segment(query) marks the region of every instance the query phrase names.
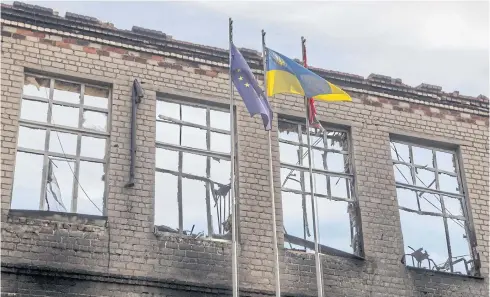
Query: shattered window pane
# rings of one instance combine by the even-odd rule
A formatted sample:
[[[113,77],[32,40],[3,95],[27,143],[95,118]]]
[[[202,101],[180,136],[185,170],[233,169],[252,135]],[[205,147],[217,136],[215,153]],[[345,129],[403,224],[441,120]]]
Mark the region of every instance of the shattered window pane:
[[[52,130],[50,133],[49,147],[49,151],[62,154],[72,155],[76,155],[77,143],[77,135],[75,134],[61,132]]]
[[[172,175],[157,174],[155,189],[155,225],[159,226],[158,230],[164,230],[195,237],[211,237],[223,239],[231,239],[230,170],[230,132],[224,132],[230,130],[230,116],[226,109],[219,110],[200,104],[193,106],[158,99],[156,109],[157,116],[156,139],[156,168],[172,171]],[[180,178],[182,185],[178,184]]]
[[[398,182],[406,184],[413,184],[412,175],[410,168],[411,167],[401,164],[394,164],[394,167],[395,181]]]
[[[40,97],[41,98],[48,99],[49,97],[50,85],[50,79],[30,75],[26,75],[25,77],[23,91],[23,95],[26,96]]]
[[[78,128],[79,118],[79,108],[53,104],[52,110],[52,114],[51,123],[55,125],[64,126],[75,128]]]
[[[75,160],[59,158],[49,158],[48,160],[51,164],[48,163],[48,173],[46,185],[47,189],[44,204],[44,210],[47,210],[61,212],[71,212],[71,205],[73,197],[73,172],[75,169]]]
[[[391,155],[393,160],[409,163],[410,161],[409,149],[408,145],[403,144],[394,142],[392,142],[391,145]]]
[[[107,114],[103,113],[85,110],[83,113],[83,120],[82,127],[88,129],[97,131],[101,132],[105,132],[107,129]]]
[[[15,170],[11,204],[10,209],[19,209],[38,210],[40,206],[40,199],[42,179],[43,161],[43,155],[20,152],[19,150],[16,155],[16,166]]]
[[[308,168],[308,152],[307,141],[309,136],[311,145],[314,192],[317,200],[318,208],[318,223],[320,234],[320,245],[361,256],[360,220],[358,214],[358,209],[354,202],[355,198],[351,190],[353,176],[350,175],[349,165],[347,161],[349,157],[349,147],[347,133],[342,131],[322,131],[312,128],[308,136],[304,124],[299,122],[295,123],[279,119],[279,142],[281,167],[281,178],[283,214],[283,221],[285,232],[285,248],[291,248],[311,252],[314,248],[314,234],[313,225],[314,213],[312,207],[310,176]],[[287,164],[302,166],[301,170],[286,168]],[[286,141],[295,141],[298,145],[287,144]],[[342,177],[334,176],[340,173],[346,174]],[[297,131],[304,131],[300,136]],[[327,135],[325,141],[323,135]]]
[[[105,182],[105,156],[107,137],[107,124],[108,112],[97,112],[83,109],[82,104],[90,108],[109,109],[110,89],[94,86],[88,86],[82,83],[64,81],[51,78],[41,78],[35,75],[26,74],[23,91],[17,149],[17,159],[14,180],[14,192],[36,192],[35,197],[20,201],[13,193],[12,208],[44,210],[44,211],[71,212],[100,215],[104,214]],[[80,128],[90,129],[90,132],[80,132]],[[80,111],[83,111],[83,121],[80,122]],[[27,171],[28,164],[32,164],[32,169]],[[98,159],[101,162],[86,162],[89,160],[94,161]],[[34,150],[36,155],[30,154]]]
[[[45,144],[46,130],[39,128],[40,129],[21,126],[19,127],[18,142],[18,147],[29,149],[44,150]]]
[[[459,182],[459,175],[454,153],[440,151],[440,150],[407,144],[400,144],[392,142],[392,156],[394,161],[404,161],[393,157],[394,146],[400,152],[407,153],[412,149],[413,159],[404,160],[408,165],[393,164],[395,175],[398,182],[400,166],[404,166],[404,171],[414,170],[416,174],[415,183],[409,190],[402,184],[397,185],[398,206],[410,209],[414,212],[408,212],[400,207],[400,213],[405,251],[404,261],[406,265],[440,271],[471,275],[479,273],[475,268],[469,238],[467,226],[468,222],[463,209],[463,201],[465,197],[461,192]],[[412,201],[415,196],[420,206],[419,207]],[[449,197],[447,193],[453,193]]]
[[[78,191],[78,202],[77,212],[80,213],[95,215],[103,215],[105,182],[105,172],[103,163],[80,161],[80,171]]]
[[[92,86],[85,86],[84,101],[84,105],[94,107],[107,109],[108,107],[109,90],[108,89],[100,88]]]
[[[53,96],[53,100],[57,101],[70,103],[75,104],[80,104],[80,100],[81,86],[78,84],[55,80]]]
[[[48,103],[36,101],[28,100],[24,99],[23,101],[22,99],[21,110],[21,119],[29,120],[34,121],[43,122],[43,123],[47,122],[48,104]]]

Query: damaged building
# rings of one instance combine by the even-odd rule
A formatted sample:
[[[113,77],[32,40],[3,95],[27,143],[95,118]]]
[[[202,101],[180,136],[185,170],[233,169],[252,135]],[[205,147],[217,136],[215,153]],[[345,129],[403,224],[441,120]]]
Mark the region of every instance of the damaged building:
[[[91,17],[68,12],[64,17],[47,8],[17,2],[1,5],[1,124],[1,190],[1,292],[8,296],[231,296],[230,164],[236,163],[236,180],[239,283],[241,296],[274,296],[274,262],[267,136],[258,117],[250,118],[242,100],[235,100],[235,130],[230,129],[228,51],[177,40],[162,32],[136,27],[125,31]],[[310,67],[316,73],[348,91],[353,103],[317,103],[318,118],[326,129],[306,131],[302,97],[280,95],[269,99],[274,113],[272,144],[281,284],[283,296],[316,296],[316,283],[311,203],[306,144],[307,136],[311,140],[315,194],[318,198],[320,244],[324,291],[326,297],[405,296],[488,296],[489,219],[488,160],[489,99],[485,96],[467,97],[426,83],[412,88],[398,79],[376,74],[365,77]],[[262,58],[258,51],[240,49],[261,82]],[[230,139],[235,134],[236,159],[232,161]]]

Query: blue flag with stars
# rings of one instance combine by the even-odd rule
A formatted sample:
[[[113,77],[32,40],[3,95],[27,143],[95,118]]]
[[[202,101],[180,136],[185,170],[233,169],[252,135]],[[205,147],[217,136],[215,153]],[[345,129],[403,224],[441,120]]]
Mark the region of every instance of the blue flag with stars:
[[[272,123],[272,111],[264,92],[259,86],[249,66],[242,55],[235,46],[231,43],[231,63],[230,63],[232,79],[235,86],[238,92],[242,98],[252,118],[256,114],[260,114],[262,118],[265,130],[270,130]]]

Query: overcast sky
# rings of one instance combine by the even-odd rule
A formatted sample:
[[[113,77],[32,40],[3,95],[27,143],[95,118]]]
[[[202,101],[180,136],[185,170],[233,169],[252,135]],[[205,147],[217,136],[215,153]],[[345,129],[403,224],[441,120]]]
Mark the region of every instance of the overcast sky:
[[[372,2],[358,1],[292,2],[274,1],[261,3],[256,1],[140,2],[59,2],[37,1],[38,5],[49,7],[64,15],[66,11],[92,16],[112,23],[118,28],[129,29],[134,25],[162,31],[180,40],[224,48],[228,48],[228,16],[234,19],[234,39],[237,46],[261,50],[261,29],[266,29],[268,46],[292,58],[301,58],[300,36],[306,36],[309,64],[316,67],[356,74],[366,77],[372,72],[402,79],[404,83],[414,86],[424,83],[439,85],[447,92],[459,90],[461,94],[473,96],[489,94],[489,5],[487,1],[473,2],[446,2],[382,1]]]

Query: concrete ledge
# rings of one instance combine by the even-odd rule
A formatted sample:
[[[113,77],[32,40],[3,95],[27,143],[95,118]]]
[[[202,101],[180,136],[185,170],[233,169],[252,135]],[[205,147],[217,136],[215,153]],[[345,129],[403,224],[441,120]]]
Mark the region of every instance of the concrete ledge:
[[[48,220],[54,222],[62,222],[79,224],[92,225],[103,227],[105,227],[107,223],[107,216],[88,215],[86,214],[69,213],[49,211],[31,210],[24,210],[10,209],[8,213],[8,218],[24,218],[35,219]]]

